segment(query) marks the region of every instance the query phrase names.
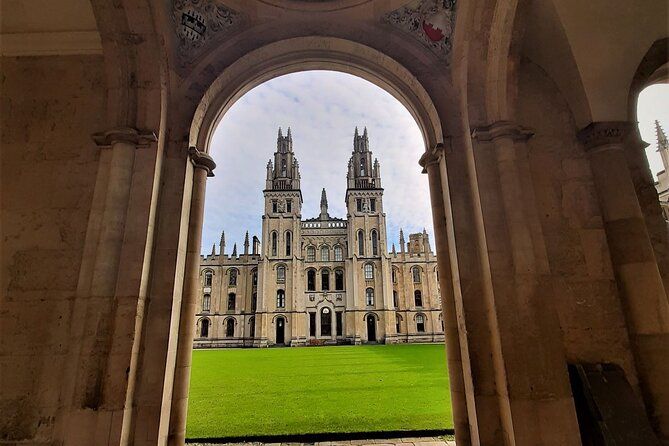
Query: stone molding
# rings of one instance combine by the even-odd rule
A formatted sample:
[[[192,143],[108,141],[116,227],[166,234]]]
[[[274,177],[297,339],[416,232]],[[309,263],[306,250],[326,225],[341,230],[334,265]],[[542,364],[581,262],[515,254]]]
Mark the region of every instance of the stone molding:
[[[601,121],[599,122],[593,122],[578,132],[577,137],[579,141],[588,151],[605,146],[618,145],[622,148],[622,144],[634,129],[635,124],[627,121]]]
[[[100,36],[97,31],[66,31],[62,32],[38,32],[2,34],[2,45],[0,45],[0,54],[7,57],[26,56],[74,55],[97,55],[102,54],[102,45]]]
[[[116,128],[103,132],[93,134],[92,137],[97,146],[101,148],[107,148],[112,147],[114,143],[121,142],[137,145],[137,148],[150,146],[150,144],[157,141],[157,137],[154,131],[146,130],[139,130],[128,127],[123,127],[121,128]]]
[[[489,141],[493,141],[499,138],[508,138],[514,141],[528,141],[534,134],[533,130],[519,125],[511,121],[498,121],[490,125],[474,128],[471,134],[473,139],[486,142]]]
[[[194,147],[189,147],[188,152],[189,157],[195,169],[203,169],[207,172],[207,177],[213,177],[214,175],[213,171],[216,167],[216,164],[212,157],[206,153],[201,151]]]

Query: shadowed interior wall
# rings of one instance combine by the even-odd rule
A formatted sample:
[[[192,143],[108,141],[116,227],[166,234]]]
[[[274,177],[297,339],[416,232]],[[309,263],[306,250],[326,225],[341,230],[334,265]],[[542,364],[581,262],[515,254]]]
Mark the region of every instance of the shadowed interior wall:
[[[529,158],[539,213],[555,289],[555,305],[560,321],[568,362],[611,362],[621,365],[633,386],[638,382],[630,350],[628,334],[610,259],[610,254],[589,162],[586,153],[574,136],[575,123],[574,118],[563,96],[552,81],[540,67],[525,59],[521,65],[519,78],[518,121],[536,133],[529,141]]]
[[[102,56],[2,57],[1,181],[2,207],[2,298],[0,302],[0,374],[3,392],[0,396],[0,440],[50,440],[60,401],[59,397],[69,343],[68,336],[87,226],[96,177],[100,151],[96,149],[89,135],[104,128],[105,100]]]

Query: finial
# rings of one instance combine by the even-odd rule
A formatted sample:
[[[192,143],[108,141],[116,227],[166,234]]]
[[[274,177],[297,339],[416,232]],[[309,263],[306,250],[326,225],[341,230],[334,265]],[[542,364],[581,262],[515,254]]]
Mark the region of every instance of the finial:
[[[368,133],[367,128],[365,125],[363,133],[363,136],[366,140],[368,137]]]
[[[321,201],[321,205],[325,204],[327,205],[326,189],[324,188],[322,188]]]
[[[282,133],[282,129],[280,126],[278,129],[278,138],[282,138],[283,137]]]
[[[237,244],[235,243],[233,247],[232,257],[237,257]]]
[[[292,137],[290,125],[287,130],[287,136],[289,140],[292,140]]]
[[[224,254],[225,252],[225,234],[222,230],[219,244],[220,248],[220,254]]]
[[[392,245],[392,254],[395,255],[396,255],[396,247],[394,242]]]
[[[656,134],[657,139],[658,151],[664,149],[669,149],[669,144],[667,138],[658,120],[655,120]]]
[[[214,243],[212,246],[212,250],[211,255],[214,256],[216,255],[216,246]]]

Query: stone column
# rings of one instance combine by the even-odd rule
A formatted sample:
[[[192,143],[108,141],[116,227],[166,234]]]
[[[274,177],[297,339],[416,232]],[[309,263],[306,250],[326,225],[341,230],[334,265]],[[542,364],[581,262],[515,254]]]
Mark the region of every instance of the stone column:
[[[200,287],[199,269],[201,257],[200,252],[204,210],[206,182],[207,177],[214,177],[213,170],[217,166],[209,155],[191,147],[189,151],[189,157],[194,169],[189,222],[184,287],[179,326],[179,334],[172,401],[172,405],[168,441],[169,445],[179,446],[185,444],[186,421],[188,405],[188,395],[192,356],[195,317]]]
[[[506,444],[580,445],[579,430],[568,377],[566,360],[559,322],[552,302],[554,298],[551,279],[542,236],[536,233],[538,229],[533,223],[536,213],[533,209],[534,199],[531,186],[523,185],[523,157],[527,155],[526,144],[532,133],[512,122],[500,121],[489,126],[476,129],[472,135],[476,142],[475,154],[486,239],[486,261],[489,266],[490,281],[489,310],[495,317],[496,323],[491,325],[491,333],[497,394]]]
[[[652,425],[665,443],[669,442],[669,393],[666,388],[669,375],[669,304],[634,186],[632,177],[624,154],[624,142],[634,127],[634,122],[594,122],[579,132],[579,139],[587,150],[600,205],[613,265],[624,309],[632,348],[635,359],[644,401]]]
[[[467,389],[473,399],[471,386],[465,386],[463,364],[461,349],[460,333],[456,316],[457,312],[453,287],[448,231],[447,227],[448,223],[444,202],[450,199],[444,192],[440,163],[445,162],[444,148],[441,144],[422,156],[420,162],[428,176],[435,234],[435,249],[437,256],[441,296],[447,359],[456,443],[460,446],[470,446],[472,442],[468,412]],[[469,363],[467,369],[467,377],[471,382],[471,373]],[[462,340],[466,347],[466,335]],[[464,324],[464,319],[460,318],[461,323]],[[471,400],[470,405],[475,404]],[[452,225],[452,216],[450,223]]]

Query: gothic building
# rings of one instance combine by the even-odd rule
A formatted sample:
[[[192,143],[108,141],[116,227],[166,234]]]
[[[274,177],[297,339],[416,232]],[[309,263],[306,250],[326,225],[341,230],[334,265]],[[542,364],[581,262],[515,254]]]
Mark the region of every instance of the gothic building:
[[[400,230],[400,250],[388,250],[379,160],[372,157],[366,128],[361,136],[356,128],[353,140],[353,152],[348,164],[346,196],[347,214],[346,219],[329,216],[326,192],[322,191],[319,216],[303,219],[299,164],[294,152],[291,130],[284,136],[279,128],[276,151],[267,166],[261,244],[255,235],[251,248],[247,231],[242,254],[238,254],[236,244],[231,255],[225,254],[225,239],[222,235],[218,254],[214,246],[211,255],[202,256],[200,269],[201,289],[196,321],[195,347],[223,347],[288,345],[295,346],[345,343],[352,344],[375,342],[395,343],[410,342],[443,342],[444,334],[437,274],[437,263],[426,232],[411,234],[407,243]]]
[[[663,130],[658,121],[656,119],[655,123],[658,152],[660,153],[664,169],[657,173],[657,180],[655,184],[663,215],[665,220],[669,221],[669,143]]]

